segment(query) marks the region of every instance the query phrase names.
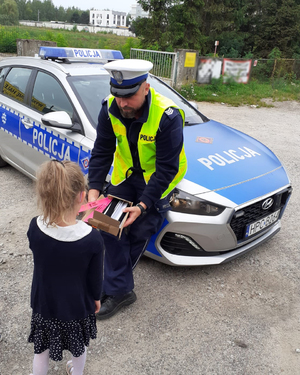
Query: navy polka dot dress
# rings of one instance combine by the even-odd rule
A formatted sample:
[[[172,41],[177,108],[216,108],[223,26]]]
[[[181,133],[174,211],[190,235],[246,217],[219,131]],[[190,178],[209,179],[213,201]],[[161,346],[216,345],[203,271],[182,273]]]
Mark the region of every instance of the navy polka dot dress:
[[[34,343],[34,353],[39,354],[43,352],[47,349],[49,349],[49,357],[55,361],[61,361],[63,357],[62,354],[64,350],[68,350],[75,357],[81,356],[85,351],[85,347],[88,347],[90,339],[95,339],[97,336],[97,331],[95,314],[90,315],[84,319],[80,320],[66,321],[66,322],[56,319],[45,319],[39,314],[32,314],[31,325],[31,331],[28,340],[29,342]]]
[[[95,312],[95,300],[100,300],[103,276],[103,263],[104,245],[101,233],[80,220],[74,225],[63,227],[47,227],[42,218],[38,217],[32,220],[27,233],[30,248],[33,252],[34,262],[34,268],[31,292],[31,306],[33,311],[31,321],[31,328],[28,341],[34,344],[34,354],[40,354],[49,348],[49,357],[56,362],[62,360],[64,350],[68,350],[75,357],[81,356],[85,351],[85,347],[89,346],[90,339],[95,339],[97,335],[97,330]]]

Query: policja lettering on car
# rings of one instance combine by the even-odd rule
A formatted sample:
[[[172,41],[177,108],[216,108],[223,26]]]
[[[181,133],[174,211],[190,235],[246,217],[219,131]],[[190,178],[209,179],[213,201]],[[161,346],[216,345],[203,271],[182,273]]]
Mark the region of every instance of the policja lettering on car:
[[[206,158],[201,158],[197,159],[197,160],[209,169],[214,170],[213,166],[212,168],[212,163],[214,163],[217,165],[222,166],[226,166],[227,164],[231,164],[237,162],[235,161],[243,160],[246,158],[256,157],[254,156],[258,155],[258,156],[262,155],[257,152],[246,147],[242,148],[243,147],[239,147],[238,150],[242,151],[244,153],[241,155],[236,155],[237,151],[233,150],[223,151],[224,154],[229,155],[233,158],[229,160],[217,153],[213,155],[210,155]]]
[[[65,160],[71,160],[70,155],[70,146],[65,145],[65,143],[61,141],[59,145],[57,138],[54,138],[46,133],[39,131],[35,128],[33,130],[33,144],[34,146],[37,142],[39,147],[48,152],[54,156],[58,156],[60,159]]]

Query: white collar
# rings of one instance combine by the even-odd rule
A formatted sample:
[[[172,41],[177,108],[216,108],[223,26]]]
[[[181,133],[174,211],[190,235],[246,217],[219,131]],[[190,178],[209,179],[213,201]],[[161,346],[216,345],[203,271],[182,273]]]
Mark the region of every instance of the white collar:
[[[47,223],[44,221],[42,216],[37,217],[37,224],[40,230],[47,235],[57,240],[67,242],[71,242],[79,240],[88,235],[92,231],[92,227],[80,220],[76,220],[76,224],[64,227],[58,226],[47,226]]]

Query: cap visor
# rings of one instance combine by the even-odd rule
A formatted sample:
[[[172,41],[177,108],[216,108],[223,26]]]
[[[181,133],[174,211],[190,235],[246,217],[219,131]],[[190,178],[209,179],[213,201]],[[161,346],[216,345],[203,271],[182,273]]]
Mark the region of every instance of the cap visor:
[[[139,84],[134,87],[128,88],[119,88],[112,86],[110,87],[110,91],[113,96],[118,97],[128,97],[132,96],[139,90],[140,86],[140,84]]]

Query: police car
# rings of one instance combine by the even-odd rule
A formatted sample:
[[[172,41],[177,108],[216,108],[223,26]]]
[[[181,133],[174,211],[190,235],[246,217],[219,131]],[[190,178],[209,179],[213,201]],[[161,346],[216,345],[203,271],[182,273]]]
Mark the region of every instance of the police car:
[[[188,170],[184,180],[179,183],[171,200],[172,210],[168,212],[161,229],[148,244],[146,255],[161,262],[171,265],[183,266],[221,264],[249,251],[273,236],[280,230],[282,217],[292,191],[291,185],[285,169],[275,155],[261,143],[239,131],[207,118],[170,87],[151,74],[147,80],[155,90],[170,98],[185,111],[186,121],[184,132],[186,153],[188,161]],[[123,57],[120,51],[41,47],[39,56],[8,58],[0,61],[0,167],[8,163],[33,179],[40,164],[50,158],[74,161],[79,164],[84,174],[88,172],[89,160],[96,135],[97,119],[102,101],[109,93],[109,76],[102,64]]]

